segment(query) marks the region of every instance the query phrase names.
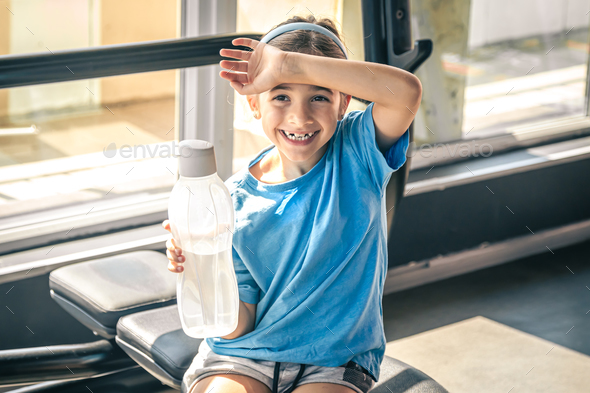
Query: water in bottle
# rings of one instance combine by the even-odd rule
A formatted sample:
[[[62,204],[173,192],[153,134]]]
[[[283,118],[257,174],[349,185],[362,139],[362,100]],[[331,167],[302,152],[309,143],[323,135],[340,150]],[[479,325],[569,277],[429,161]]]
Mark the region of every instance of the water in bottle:
[[[238,327],[239,297],[232,256],[232,239],[234,227],[234,209],[230,193],[217,174],[213,145],[208,142],[199,140],[185,140],[179,143],[179,166],[180,176],[171,193],[168,211],[172,234],[185,256],[184,271],[178,274],[177,289],[177,301],[182,328],[187,335],[195,338],[218,337],[230,334]]]

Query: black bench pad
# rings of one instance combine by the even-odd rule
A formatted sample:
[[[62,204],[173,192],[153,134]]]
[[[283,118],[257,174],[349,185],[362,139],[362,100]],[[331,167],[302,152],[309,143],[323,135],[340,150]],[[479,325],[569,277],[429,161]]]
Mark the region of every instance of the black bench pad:
[[[198,347],[203,340],[187,336],[182,329],[177,305],[173,305],[126,316],[120,319],[117,325],[117,335],[115,340],[123,350],[141,366],[165,384],[179,390],[183,376],[198,352]]]
[[[51,297],[67,311],[96,334],[111,339],[116,335],[116,323],[122,316],[159,307],[176,304],[176,283],[177,275],[167,270],[168,260],[164,253],[148,250],[146,251],[137,251],[79,263],[58,268],[50,273],[49,282]]]

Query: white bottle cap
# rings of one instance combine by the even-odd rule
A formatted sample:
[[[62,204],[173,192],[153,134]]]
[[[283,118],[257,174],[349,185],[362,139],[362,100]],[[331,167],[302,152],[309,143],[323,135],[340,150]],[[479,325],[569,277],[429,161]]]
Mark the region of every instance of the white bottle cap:
[[[179,172],[182,177],[202,177],[211,175],[217,172],[214,148],[213,144],[204,140],[190,139],[179,142]]]

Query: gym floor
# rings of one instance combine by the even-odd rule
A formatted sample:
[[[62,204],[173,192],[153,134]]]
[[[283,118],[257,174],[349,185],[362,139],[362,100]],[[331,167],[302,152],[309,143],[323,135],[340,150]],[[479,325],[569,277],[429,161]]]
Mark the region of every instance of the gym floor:
[[[384,326],[387,342],[396,340],[477,316],[482,316],[590,356],[590,240],[582,243],[532,256],[515,261],[384,296],[383,302]]]

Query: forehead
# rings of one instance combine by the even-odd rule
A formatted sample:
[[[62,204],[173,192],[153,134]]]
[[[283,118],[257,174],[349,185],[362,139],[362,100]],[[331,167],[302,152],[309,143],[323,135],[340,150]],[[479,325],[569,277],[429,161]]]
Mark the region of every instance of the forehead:
[[[283,90],[292,91],[296,90],[303,91],[313,91],[311,92],[319,91],[323,91],[332,94],[333,92],[332,90],[325,87],[313,85],[303,84],[281,84],[276,86],[268,91],[271,92],[278,90]]]

